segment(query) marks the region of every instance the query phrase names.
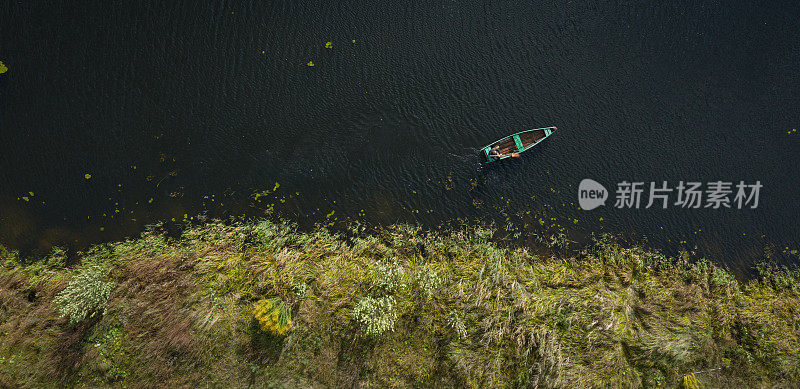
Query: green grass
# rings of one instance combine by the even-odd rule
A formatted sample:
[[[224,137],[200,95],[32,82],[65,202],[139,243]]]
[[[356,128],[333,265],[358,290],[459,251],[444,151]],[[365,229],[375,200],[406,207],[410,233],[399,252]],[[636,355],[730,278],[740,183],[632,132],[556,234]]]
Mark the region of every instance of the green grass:
[[[138,239],[97,246],[79,254],[79,265],[67,268],[63,251],[57,250],[45,259],[21,261],[14,253],[0,248],[0,386],[20,387],[101,386],[162,386],[349,387],[354,385],[404,387],[675,387],[690,373],[707,386],[764,387],[795,382],[800,370],[800,277],[797,271],[762,264],[755,279],[742,283],[709,261],[665,257],[644,249],[623,247],[604,236],[578,256],[536,255],[504,242],[493,242],[493,230],[476,227],[442,234],[404,225],[370,230],[355,225],[348,233],[334,234],[322,228],[300,233],[289,223],[260,222],[227,224],[214,222],[188,228],[178,240],[170,240],[155,226]],[[88,269],[103,276],[102,285],[113,285],[104,307],[95,307],[77,324],[60,315],[64,302],[55,298]],[[254,303],[266,299],[281,301],[292,321],[289,332],[264,331],[253,315]]]

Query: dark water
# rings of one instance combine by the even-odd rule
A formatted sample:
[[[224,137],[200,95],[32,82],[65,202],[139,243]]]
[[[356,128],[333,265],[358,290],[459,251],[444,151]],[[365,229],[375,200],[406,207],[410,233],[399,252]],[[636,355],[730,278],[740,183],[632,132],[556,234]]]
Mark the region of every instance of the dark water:
[[[461,219],[510,220],[539,232],[566,229],[576,239],[591,231],[615,232],[671,253],[684,246],[740,269],[768,255],[796,262],[799,242],[800,132],[790,132],[800,126],[800,13],[795,2],[666,2],[422,2],[399,6],[396,2],[110,2],[9,2],[0,7],[0,60],[10,68],[0,79],[0,242],[18,249],[46,251],[53,244],[80,246],[137,234],[144,224],[203,213],[217,217],[266,214],[272,202],[277,214],[302,223],[352,219],[375,223],[413,222],[433,226]],[[582,178],[593,178],[612,190],[620,181],[760,181],[763,185],[758,209],[615,209],[610,205],[589,212],[577,209],[577,186]],[[510,133],[554,124],[560,131],[521,159],[488,167],[479,166],[475,149]],[[253,193],[270,192],[254,201]]]

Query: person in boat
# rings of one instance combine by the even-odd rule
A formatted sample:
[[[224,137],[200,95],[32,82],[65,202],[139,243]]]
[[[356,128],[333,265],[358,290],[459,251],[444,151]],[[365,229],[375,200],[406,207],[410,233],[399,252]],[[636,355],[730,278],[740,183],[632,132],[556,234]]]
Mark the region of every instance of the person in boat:
[[[490,155],[488,156],[494,160],[497,160],[501,158],[502,156],[501,152],[500,151],[499,146],[495,145],[490,150],[488,155]]]
[[[490,150],[488,156],[494,160],[498,160],[504,156],[500,151],[500,149],[498,145],[494,145]],[[511,153],[510,156],[515,158],[519,157],[519,153]]]

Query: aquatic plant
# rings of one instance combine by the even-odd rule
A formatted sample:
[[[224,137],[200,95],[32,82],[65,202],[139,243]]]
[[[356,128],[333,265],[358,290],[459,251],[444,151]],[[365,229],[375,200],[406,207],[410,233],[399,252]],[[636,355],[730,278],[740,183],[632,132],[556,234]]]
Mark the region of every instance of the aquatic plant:
[[[560,232],[549,235],[551,236],[545,236],[538,234],[533,234],[538,242],[543,244],[552,249],[563,249],[567,248],[570,243],[574,243],[573,241],[569,240],[564,232]]]
[[[67,254],[65,249],[58,246],[54,246],[51,251],[50,255],[47,257],[46,262],[47,267],[55,269],[61,268],[66,265],[67,258]]]

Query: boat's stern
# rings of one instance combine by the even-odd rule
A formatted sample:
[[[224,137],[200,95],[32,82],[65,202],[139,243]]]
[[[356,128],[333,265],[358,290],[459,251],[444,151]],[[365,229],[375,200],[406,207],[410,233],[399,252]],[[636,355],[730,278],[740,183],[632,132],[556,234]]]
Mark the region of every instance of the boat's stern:
[[[479,151],[482,163],[488,163],[493,162],[493,159],[488,156],[489,148],[484,148]]]

